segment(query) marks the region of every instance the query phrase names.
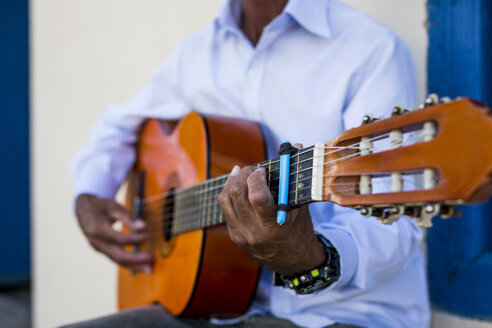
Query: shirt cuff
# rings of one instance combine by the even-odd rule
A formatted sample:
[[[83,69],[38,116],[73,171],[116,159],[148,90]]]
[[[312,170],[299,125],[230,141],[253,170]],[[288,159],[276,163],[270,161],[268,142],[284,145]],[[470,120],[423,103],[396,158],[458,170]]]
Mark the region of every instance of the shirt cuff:
[[[77,177],[75,185],[74,194],[74,203],[79,195],[84,194],[90,194],[102,198],[110,199],[114,198],[119,186],[113,179],[110,173],[100,170],[93,168],[83,170],[77,173]]]
[[[337,251],[339,255],[340,267],[340,276],[338,280],[326,288],[319,291],[322,292],[327,290],[331,290],[345,286],[354,276],[358,257],[355,242],[349,233],[343,230],[328,229],[323,231],[316,231],[316,233],[321,235],[329,241]]]

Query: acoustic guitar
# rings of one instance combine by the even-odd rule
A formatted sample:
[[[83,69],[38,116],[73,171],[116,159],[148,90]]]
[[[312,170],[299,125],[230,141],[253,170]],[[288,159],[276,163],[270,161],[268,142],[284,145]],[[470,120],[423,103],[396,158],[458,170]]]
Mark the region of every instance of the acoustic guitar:
[[[146,221],[151,238],[149,242],[135,247],[135,251],[146,248],[155,254],[152,274],[137,273],[124,268],[119,269],[119,307],[123,309],[160,302],[172,315],[207,318],[214,314],[240,314],[246,311],[255,293],[260,266],[232,243],[228,236],[217,198],[233,166],[258,165],[266,168],[268,187],[277,198],[279,171],[279,158],[265,161],[265,148],[260,127],[254,122],[200,114],[193,112],[177,122],[150,119],[143,126],[138,144],[136,165],[129,177],[127,196],[128,206]],[[360,210],[364,216],[375,216],[388,225],[404,215],[416,218],[421,225],[429,226],[432,216],[450,217],[454,215],[453,205],[486,201],[492,194],[492,112],[482,104],[469,99],[459,99],[453,102],[430,95],[422,109],[408,111],[396,106],[390,119],[376,119],[366,114],[362,126],[345,131],[333,140],[302,149],[291,157],[288,205],[295,207],[318,201],[328,201]]]

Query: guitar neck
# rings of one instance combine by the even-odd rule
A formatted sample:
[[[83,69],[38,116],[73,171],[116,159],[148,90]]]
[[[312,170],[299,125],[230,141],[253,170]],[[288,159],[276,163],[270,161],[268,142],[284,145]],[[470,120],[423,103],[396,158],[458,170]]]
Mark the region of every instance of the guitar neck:
[[[450,217],[454,215],[453,205],[486,201],[492,194],[492,152],[492,111],[482,104],[465,98],[450,102],[431,95],[421,110],[406,110],[396,106],[390,119],[375,119],[368,115],[364,117],[362,126],[346,130],[333,139],[298,151],[291,155],[290,166],[288,203],[290,207],[302,206],[314,201],[328,201],[338,205],[358,209],[363,216],[374,216],[387,225],[405,215],[415,218],[422,226],[430,226],[430,219],[439,214],[444,217]],[[162,221],[166,238],[183,233],[225,223],[217,198],[227,180],[228,174],[210,179],[189,187],[171,190],[148,198],[142,204],[149,204],[155,201],[164,209]],[[280,162],[278,157],[255,165],[265,168],[267,184],[275,201],[278,197],[279,172]]]
[[[223,175],[202,182],[192,186],[175,190],[173,194],[173,207],[168,210],[168,215],[172,210],[173,224],[172,222],[171,235],[177,235],[186,232],[205,228],[225,223],[225,219],[223,216],[217,199],[229,175]],[[313,170],[316,175],[317,168],[323,163],[317,164],[318,159],[323,157],[315,154],[316,150],[314,146],[300,150],[291,156],[291,160],[289,182],[289,191],[288,204],[292,207],[296,207],[304,205],[316,200],[320,200],[320,193],[314,182],[315,187],[313,190]],[[266,170],[266,180],[275,202],[278,196],[279,170],[279,158],[272,159],[255,165],[258,167],[264,167]]]

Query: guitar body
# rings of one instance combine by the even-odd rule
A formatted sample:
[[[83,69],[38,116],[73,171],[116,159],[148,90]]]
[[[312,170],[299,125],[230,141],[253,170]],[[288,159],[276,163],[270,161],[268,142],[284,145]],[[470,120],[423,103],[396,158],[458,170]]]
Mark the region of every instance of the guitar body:
[[[119,268],[118,298],[120,310],[159,302],[174,316],[195,317],[209,317],[213,315],[237,315],[245,312],[254,296],[259,273],[259,264],[234,245],[230,239],[225,225],[187,232],[173,237],[166,236],[166,220],[162,220],[166,201],[160,201],[144,203],[142,216],[149,228],[150,242],[140,246],[156,255],[152,274],[134,273],[125,268]],[[129,177],[127,197],[129,208],[134,197],[141,193],[144,198],[151,199],[153,195],[165,194],[175,189],[193,185],[206,179],[229,173],[234,165],[247,166],[265,159],[265,148],[260,128],[255,122],[202,115],[192,112],[179,122],[167,122],[152,119],[146,122],[141,132],[137,152],[137,160],[134,170]]]

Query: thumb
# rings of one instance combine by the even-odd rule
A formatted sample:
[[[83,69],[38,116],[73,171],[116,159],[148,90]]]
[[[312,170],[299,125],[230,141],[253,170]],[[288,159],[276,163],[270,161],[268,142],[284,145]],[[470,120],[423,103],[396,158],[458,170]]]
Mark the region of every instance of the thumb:
[[[114,202],[115,206],[109,211],[110,216],[114,219],[122,222],[126,226],[133,230],[141,230],[145,228],[146,224],[142,219],[138,218],[132,213],[127,210],[120,205]]]

